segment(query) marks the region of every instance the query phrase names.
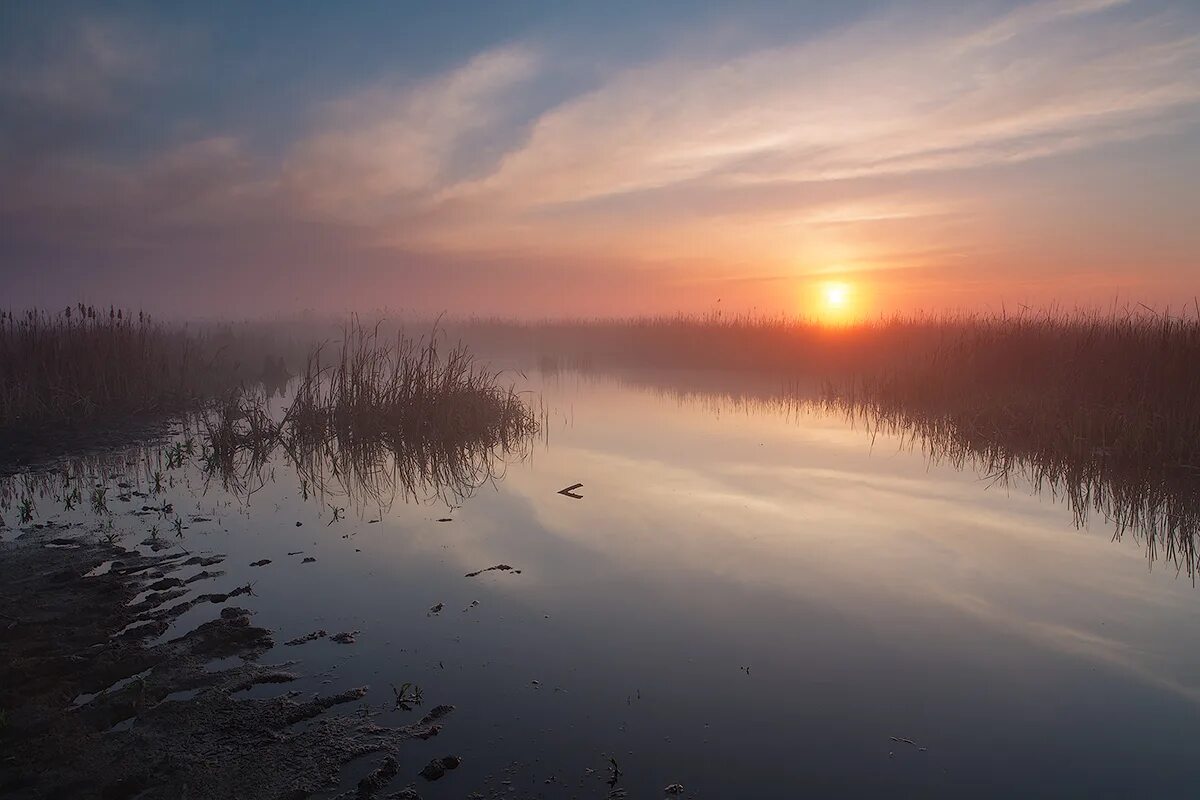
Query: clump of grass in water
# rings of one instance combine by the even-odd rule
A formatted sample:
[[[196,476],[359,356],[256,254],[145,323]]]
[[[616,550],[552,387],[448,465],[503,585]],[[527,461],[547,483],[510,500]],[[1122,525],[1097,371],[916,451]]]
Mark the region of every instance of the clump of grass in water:
[[[21,524],[26,524],[32,522],[35,512],[35,508],[32,499],[27,496],[22,499],[19,508],[19,516]]]
[[[94,514],[108,513],[107,498],[107,488],[98,486],[93,488],[90,498],[91,507]]]
[[[398,688],[394,685],[392,686],[395,697],[395,707],[405,711],[410,711],[413,707],[422,705],[423,701],[423,691],[420,686],[409,682],[404,682]]]
[[[388,440],[407,443],[422,441],[450,448],[463,441],[490,441],[502,445],[507,436],[523,434],[536,425],[527,407],[514,392],[497,384],[497,375],[480,367],[463,345],[456,345],[443,354],[436,333],[427,340],[416,341],[399,334],[394,341],[381,341],[377,327],[368,331],[356,322],[346,329],[338,357],[331,363],[323,363],[324,349],[318,348],[310,357],[288,413],[293,437],[319,439],[335,438],[350,445],[354,440]]]
[[[320,492],[333,478],[357,501],[387,504],[397,491],[407,496],[422,494],[422,489],[449,490],[455,498],[493,478],[496,453],[523,452],[541,427],[531,409],[513,389],[500,384],[497,373],[484,369],[461,344],[443,352],[436,333],[428,339],[414,340],[401,334],[384,341],[377,327],[366,329],[354,320],[346,329],[336,358],[329,360],[326,346],[311,352],[289,407],[274,419],[265,391],[244,391],[225,397],[205,419],[209,470],[244,486],[248,475],[256,475],[278,449],[284,450],[298,468],[306,497],[310,484]]]

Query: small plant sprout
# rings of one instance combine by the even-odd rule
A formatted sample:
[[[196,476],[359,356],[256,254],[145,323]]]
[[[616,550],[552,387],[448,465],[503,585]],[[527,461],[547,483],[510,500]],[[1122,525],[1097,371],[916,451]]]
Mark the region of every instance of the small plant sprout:
[[[182,538],[184,527],[182,517],[176,516],[172,523],[173,529],[178,538]]]
[[[190,451],[184,448],[183,444],[177,442],[166,451],[167,461],[167,469],[172,470],[183,466],[186,455],[190,454]]]
[[[420,686],[409,682],[403,682],[398,689],[394,684],[392,686],[396,701],[395,707],[405,711],[410,711],[415,706],[420,706],[423,702],[423,692]]]
[[[149,538],[153,541],[158,541],[160,533],[159,529],[157,525],[152,525],[149,530]]]
[[[27,494],[22,500],[18,508],[21,524],[25,524],[32,522],[35,511],[35,507],[31,498]]]
[[[163,491],[163,479],[165,477],[161,471],[156,470],[152,476],[152,492],[157,495]]]
[[[72,511],[80,501],[81,497],[78,487],[74,487],[70,492],[65,493],[63,499],[64,507],[64,511]]]
[[[327,504],[333,514],[327,526],[331,525],[336,522],[345,518],[345,508],[335,506],[332,504]]]
[[[90,500],[93,512],[98,514],[103,513],[108,513],[109,511],[107,504],[107,488],[98,486],[92,489]]]

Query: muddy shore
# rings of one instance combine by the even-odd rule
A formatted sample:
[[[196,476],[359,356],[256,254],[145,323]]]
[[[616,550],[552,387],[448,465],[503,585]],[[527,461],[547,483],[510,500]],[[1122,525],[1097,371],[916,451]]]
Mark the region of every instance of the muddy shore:
[[[272,632],[254,624],[251,612],[237,605],[238,597],[253,590],[247,586],[224,593],[190,595],[185,588],[220,575],[221,556],[202,557],[179,552],[146,556],[82,536],[82,530],[42,526],[0,546],[0,796],[15,798],[284,798],[296,800],[335,789],[343,764],[376,754],[379,762],[340,798],[414,798],[421,765],[402,758],[405,741],[435,736],[453,707],[437,706],[415,724],[401,728],[377,726],[365,705],[362,713],[326,713],[364,698],[366,686],[333,694],[301,696],[285,687],[298,677],[292,663],[262,664],[257,659],[273,645]],[[215,618],[176,638],[159,641],[174,619],[200,603],[220,607]],[[237,693],[263,683],[281,684],[278,697],[238,698]]]

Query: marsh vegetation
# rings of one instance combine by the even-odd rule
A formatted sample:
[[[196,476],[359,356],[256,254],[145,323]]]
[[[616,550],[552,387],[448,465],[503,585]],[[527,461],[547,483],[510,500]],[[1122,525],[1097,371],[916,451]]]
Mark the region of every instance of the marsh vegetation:
[[[1200,529],[1200,328],[1196,317],[1087,315],[979,318],[946,332],[935,345],[883,370],[827,383],[823,400],[873,431],[901,435],[936,461],[972,468],[996,482],[1019,478],[1068,502],[1081,526],[1095,513],[1115,524],[1118,536],[1128,530],[1144,539],[1151,561],[1161,556],[1193,577],[1199,565],[1195,539]]]
[[[55,312],[34,309],[22,312],[0,311],[0,441],[7,443],[36,443],[102,428],[144,423],[195,409],[199,404],[242,385],[266,381],[273,384],[287,377],[286,358],[294,361],[303,344],[281,327],[265,324],[188,326],[161,322],[142,312],[80,304]]]
[[[315,491],[323,493],[336,484],[353,502],[387,506],[398,495],[414,498],[432,494],[457,499],[494,478],[503,457],[521,457],[541,428],[535,409],[496,373],[476,361],[462,344],[445,349],[436,331],[430,337],[416,340],[401,333],[384,339],[377,326],[370,329],[352,321],[335,347],[319,346],[311,354],[285,404],[272,405],[270,394],[255,390],[232,393],[199,417],[209,471],[220,475],[227,485],[245,488],[262,479],[263,470],[277,454],[286,456]]]

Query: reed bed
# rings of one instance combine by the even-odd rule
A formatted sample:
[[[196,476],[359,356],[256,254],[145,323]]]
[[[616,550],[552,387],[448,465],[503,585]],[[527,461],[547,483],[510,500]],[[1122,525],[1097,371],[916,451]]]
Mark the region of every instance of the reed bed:
[[[492,319],[472,319],[446,323],[446,329],[482,356],[523,355],[544,372],[568,369],[585,371],[624,368],[710,369],[814,375],[824,375],[881,369],[906,357],[909,353],[934,346],[951,327],[970,322],[962,317],[895,316],[853,325],[832,326],[816,320],[786,316],[712,314],[681,314],[631,318],[519,321]]]
[[[18,313],[0,310],[0,438],[47,438],[50,434],[189,410],[200,402],[248,381],[275,378],[285,369],[280,343],[260,330],[235,332],[230,326],[212,326],[202,329],[161,323],[144,313],[115,308],[101,309],[81,304],[56,312],[33,310]]]
[[[1195,539],[1200,530],[1200,322],[1196,317],[1149,314],[1027,315],[981,318],[944,335],[937,346],[878,372],[827,383],[824,401],[873,429],[905,437],[931,457],[961,467],[968,464],[999,481],[1019,477],[1068,500],[1080,526],[1097,513],[1115,525],[1118,536],[1129,530],[1145,539],[1151,560],[1163,556],[1194,577],[1199,564]]]

